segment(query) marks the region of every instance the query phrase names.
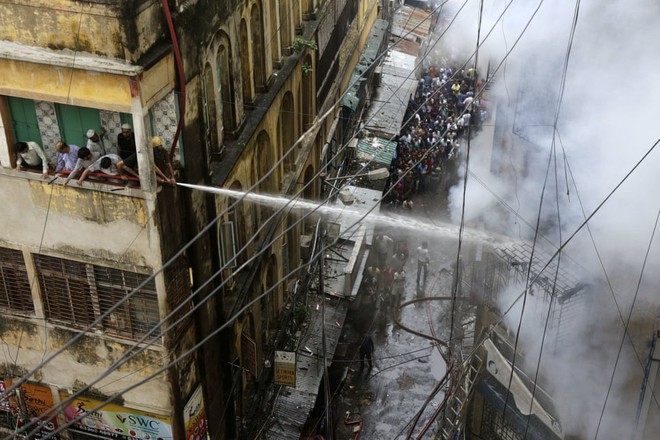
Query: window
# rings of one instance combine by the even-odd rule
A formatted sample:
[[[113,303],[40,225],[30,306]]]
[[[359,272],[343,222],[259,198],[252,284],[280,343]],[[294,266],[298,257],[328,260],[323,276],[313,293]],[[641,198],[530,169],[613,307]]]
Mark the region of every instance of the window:
[[[104,319],[103,326],[107,333],[134,338],[139,338],[157,325],[160,319],[155,284],[153,278],[127,301],[123,303]],[[93,266],[94,277],[96,282],[95,287],[101,314],[106,312],[145,281],[148,277],[144,275],[105,267]]]
[[[17,250],[4,248],[0,248],[0,308],[23,313],[33,313],[34,311],[30,286],[22,252]]]
[[[95,320],[91,296],[90,284],[87,277],[86,264],[43,255],[35,255],[35,261],[44,304],[44,311],[47,318],[56,321],[62,321],[77,327],[85,327]]]
[[[219,236],[220,240],[220,248],[222,259],[222,264],[227,268],[231,268],[237,266],[236,256],[237,248],[236,246],[237,238],[235,226],[235,211],[233,210],[228,213],[228,220],[224,222],[220,225],[220,232]]]
[[[147,275],[42,255],[35,255],[35,261],[44,304],[45,315],[49,319],[77,327],[86,327],[102,314],[106,312],[146,280]],[[136,339],[142,336],[155,326],[160,320],[158,303],[154,280],[150,281],[114,310],[99,326],[109,334]]]

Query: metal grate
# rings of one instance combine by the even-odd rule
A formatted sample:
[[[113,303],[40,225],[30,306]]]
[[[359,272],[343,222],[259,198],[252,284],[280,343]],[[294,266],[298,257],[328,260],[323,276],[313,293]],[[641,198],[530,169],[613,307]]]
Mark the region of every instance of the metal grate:
[[[25,264],[23,259],[23,255],[21,251],[4,248],[0,248],[0,308],[25,313],[34,313],[34,310],[29,282]]]
[[[152,279],[129,299],[111,313],[103,322],[104,328],[107,333],[133,338],[137,338],[145,334],[159,322],[159,314],[155,283]],[[146,275],[105,267],[93,266],[96,294],[100,308],[100,312],[104,313],[136,288],[148,278]]]
[[[165,275],[167,286],[167,293],[169,308],[170,312],[182,303],[186,301],[188,302],[178,310],[170,319],[170,324],[181,319],[183,320],[175,326],[176,334],[182,334],[182,330],[188,326],[192,319],[190,316],[184,319],[183,316],[193,308],[193,302],[190,298],[191,293],[190,278],[187,261],[185,257],[180,257],[175,263],[166,270]],[[200,293],[197,299],[201,299],[203,293]]]
[[[40,285],[43,298],[45,314],[47,318],[57,321],[62,321],[77,327],[84,327],[94,321],[94,313],[91,298],[91,291],[85,264],[79,262],[42,255],[34,255]]]
[[[46,318],[77,327],[85,327],[110,309],[147,279],[147,275],[42,255],[34,255],[42,293]],[[136,339],[143,335],[155,326],[160,319],[155,283],[152,279],[147,284],[132,295],[130,299],[119,306],[103,320],[102,328],[109,334]]]

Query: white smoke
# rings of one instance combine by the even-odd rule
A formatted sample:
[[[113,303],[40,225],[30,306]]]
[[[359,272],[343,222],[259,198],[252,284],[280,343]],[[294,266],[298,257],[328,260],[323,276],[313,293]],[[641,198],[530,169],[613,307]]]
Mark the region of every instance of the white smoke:
[[[582,1],[566,76],[566,83],[554,141],[556,153],[551,162],[541,212],[541,232],[558,247],[560,230],[565,241],[585,219],[577,194],[589,216],[660,137],[658,104],[660,61],[655,43],[659,34],[660,3],[651,0],[635,1]],[[502,124],[492,150],[493,127],[486,127],[471,141],[470,172],[466,196],[465,217],[467,224],[480,224],[493,231],[506,232],[511,236],[531,240],[534,232],[522,219],[535,226],[553,140],[553,121],[575,5],[574,1],[545,2],[503,69],[498,71],[489,94],[490,102],[499,104],[492,123]],[[618,310],[586,227],[565,247],[574,269],[577,260],[584,280],[596,286],[589,296],[590,309],[575,329],[575,339],[552,355],[544,348],[540,374],[552,382],[565,428],[578,438],[594,438],[623,332],[622,318],[627,320],[658,213],[657,192],[660,187],[660,151],[653,151],[588,224],[618,303]],[[629,438],[632,431],[643,368],[626,337],[598,438]],[[646,360],[648,344],[660,303],[655,287],[660,280],[660,237],[655,237],[632,315],[630,333],[642,362]],[[521,32],[539,2],[514,1],[479,56],[488,56],[494,69]],[[478,1],[471,1],[461,28],[452,31],[447,43],[468,53],[474,49]],[[544,321],[525,319],[519,342],[535,370]],[[462,216],[463,181],[450,191],[450,206],[454,222]],[[500,0],[485,12],[482,38],[506,4]],[[506,324],[515,331],[520,315],[518,310]],[[503,293],[500,306],[506,308],[513,298]],[[536,297],[527,305],[532,310],[539,307]],[[456,9],[463,2],[451,0],[450,4]],[[492,192],[509,206],[505,210]]]

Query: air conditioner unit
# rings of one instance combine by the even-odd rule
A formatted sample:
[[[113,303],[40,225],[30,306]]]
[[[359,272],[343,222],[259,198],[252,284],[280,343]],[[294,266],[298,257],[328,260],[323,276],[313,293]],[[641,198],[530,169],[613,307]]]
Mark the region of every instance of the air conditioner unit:
[[[348,147],[349,149],[353,149],[353,150],[357,148],[358,142],[358,138],[355,137],[349,142]]]

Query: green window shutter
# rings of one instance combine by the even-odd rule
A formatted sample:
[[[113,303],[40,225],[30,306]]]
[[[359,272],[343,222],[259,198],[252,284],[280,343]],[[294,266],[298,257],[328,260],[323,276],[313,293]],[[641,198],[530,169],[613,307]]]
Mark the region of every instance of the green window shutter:
[[[56,108],[60,132],[64,141],[69,144],[77,145],[81,147],[85,146],[87,142],[86,132],[90,129],[95,129],[100,135],[101,131],[101,123],[99,110],[95,109],[60,104],[56,104]]]
[[[43,146],[37,118],[34,101],[27,99],[12,97],[8,97],[8,101],[11,115],[12,126],[16,142],[20,141],[24,142],[33,141]]]
[[[126,123],[133,127],[133,119],[131,114],[124,113],[120,113],[120,121],[122,125]]]

